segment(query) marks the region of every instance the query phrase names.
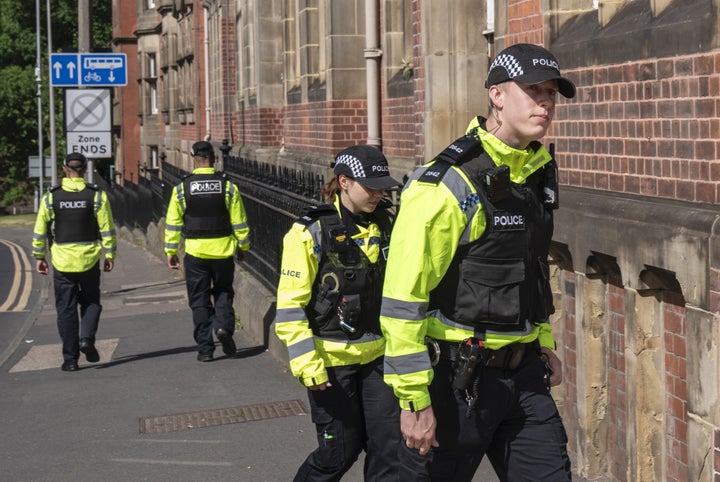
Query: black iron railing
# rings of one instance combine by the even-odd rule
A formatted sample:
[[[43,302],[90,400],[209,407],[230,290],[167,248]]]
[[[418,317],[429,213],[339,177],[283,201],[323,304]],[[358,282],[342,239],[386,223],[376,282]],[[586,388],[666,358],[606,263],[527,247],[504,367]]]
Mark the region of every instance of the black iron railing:
[[[225,171],[239,188],[242,196],[250,227],[251,249],[243,264],[272,292],[276,288],[279,274],[283,237],[294,221],[308,205],[321,204],[320,190],[324,182],[323,176],[292,169],[273,166],[246,159],[229,156],[224,159]],[[162,162],[162,180],[156,172],[150,172],[148,178],[141,177],[138,184],[126,182],[124,186],[109,183],[100,177],[97,182],[108,194],[116,224],[146,231],[150,223],[159,221],[165,214],[173,187],[179,183],[186,172],[170,164]]]
[[[279,277],[283,238],[293,223],[306,207],[312,204],[321,204],[320,190],[324,182],[323,176],[286,168],[281,168],[238,157],[229,156],[224,160],[225,171],[240,189],[251,230],[250,235],[251,249],[246,258],[247,268],[273,292],[276,288]]]

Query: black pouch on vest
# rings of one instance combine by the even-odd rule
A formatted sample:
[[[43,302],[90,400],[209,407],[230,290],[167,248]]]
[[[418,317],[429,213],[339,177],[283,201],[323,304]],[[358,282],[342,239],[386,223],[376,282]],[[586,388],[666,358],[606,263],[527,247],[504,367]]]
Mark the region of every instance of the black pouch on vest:
[[[318,293],[314,307],[314,310],[317,314],[317,320],[323,322],[336,304],[339,297],[339,282],[336,273],[328,273],[323,277],[322,282],[318,287]]]

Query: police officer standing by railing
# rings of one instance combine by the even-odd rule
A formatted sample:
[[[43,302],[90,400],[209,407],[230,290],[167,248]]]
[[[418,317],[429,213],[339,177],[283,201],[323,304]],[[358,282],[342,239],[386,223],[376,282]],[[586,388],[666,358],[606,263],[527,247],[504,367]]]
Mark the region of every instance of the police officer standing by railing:
[[[501,481],[571,481],[566,433],[549,388],[562,382],[561,363],[552,350],[556,347],[547,318],[554,312],[547,259],[553,231],[553,211],[557,206],[557,178],[554,158],[537,140],[544,137],[553,120],[557,92],[567,98],[575,97],[575,85],[561,75],[553,54],[536,45],[518,44],[501,51],[492,63],[485,86],[489,89],[490,117],[472,120],[465,136],[456,140],[430,163],[416,170],[404,188],[390,246],[380,322],[386,338],[385,378],[400,399],[402,432],[405,439],[400,480],[470,481],[486,453]]]
[[[284,238],[280,280],[277,293],[276,334],[288,347],[290,369],[301,384],[307,387],[313,421],[316,426],[319,447],[309,455],[296,474],[294,481],[338,481],[351,467],[362,450],[366,451],[364,474],[366,482],[390,482],[398,480],[398,452],[400,447],[399,408],[391,389],[383,382],[382,363],[384,340],[380,332],[379,315],[384,268],[391,226],[390,203],[384,196],[384,191],[400,184],[389,175],[388,162],[380,151],[369,145],[347,147],[335,157],[334,178],[324,186],[323,193],[328,204],[310,210],[295,222]]]
[[[182,182],[173,188],[165,220],[165,250],[169,269],[180,269],[178,253],[182,237],[185,244],[184,269],[189,305],[192,312],[195,339],[198,349],[197,360],[203,362],[213,361],[215,346],[213,335],[220,341],[224,353],[229,356],[235,356],[237,350],[233,337],[235,329],[234,292],[234,255],[242,261],[250,247],[247,217],[238,187],[223,173],[214,170],[215,154],[212,144],[205,141],[197,141],[190,149],[195,168],[191,174],[183,177]]]
[[[46,275],[50,272],[46,259],[48,243],[50,247],[58,328],[62,342],[63,362],[61,369],[65,371],[77,371],[80,352],[84,353],[88,362],[98,362],[100,358],[94,343],[102,307],[100,303],[100,258],[104,249],[105,255],[103,270],[108,273],[113,270],[116,251],[116,232],[107,194],[94,185],[86,183],[84,179],[88,164],[85,155],[78,153],[69,153],[63,161],[63,171],[65,175],[60,186],[53,187],[43,198],[37,214],[32,243],[32,252],[36,260],[36,272]]]

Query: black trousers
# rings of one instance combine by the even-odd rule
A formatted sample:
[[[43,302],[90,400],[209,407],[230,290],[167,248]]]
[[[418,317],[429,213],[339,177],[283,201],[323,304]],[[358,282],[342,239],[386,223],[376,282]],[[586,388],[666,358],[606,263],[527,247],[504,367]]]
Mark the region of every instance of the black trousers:
[[[307,481],[320,482],[339,481],[357,459],[361,451],[365,449],[364,481],[369,482],[398,481],[398,452],[402,440],[399,424],[399,404],[391,389],[383,380],[383,357],[368,364],[327,368],[332,387],[322,391],[308,390],[312,419],[316,426],[319,447],[307,457],[294,478],[295,482]]]
[[[483,457],[487,454],[501,482],[571,482],[570,463],[566,448],[567,436],[558,411],[545,380],[545,368],[536,349],[529,349],[519,367],[514,370],[495,368],[478,368],[473,386],[477,398],[473,409],[469,411],[465,393],[452,389],[453,369],[450,361],[442,359],[435,368],[435,375],[430,388],[433,410],[437,420],[436,437],[440,445],[425,456],[403,444],[401,450],[401,481],[443,481],[454,482],[471,481]]]
[[[63,358],[65,362],[73,362],[79,359],[79,340],[86,337],[94,342],[102,308],[100,301],[100,271],[99,262],[87,271],[74,273],[68,272],[61,272],[53,269],[53,278],[58,329],[62,343]]]
[[[233,306],[234,294],[233,282],[235,265],[233,257],[218,259],[202,259],[186,254],[184,258],[184,265],[189,305],[192,311],[194,330],[194,338],[198,346],[198,353],[213,353],[215,348],[213,332],[222,327],[232,335],[235,328],[235,314]]]

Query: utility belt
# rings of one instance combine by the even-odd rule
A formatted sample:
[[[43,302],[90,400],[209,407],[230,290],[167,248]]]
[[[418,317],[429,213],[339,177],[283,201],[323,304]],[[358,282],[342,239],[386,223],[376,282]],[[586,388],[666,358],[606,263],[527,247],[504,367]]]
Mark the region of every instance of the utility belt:
[[[472,338],[459,342],[450,342],[443,340],[436,340],[439,350],[439,358],[449,360],[454,366],[460,359],[460,349],[461,345],[470,346],[470,351],[478,351],[475,355],[477,358],[476,366],[481,367],[508,369],[513,369],[517,368],[532,344],[524,343],[516,343],[508,345],[496,350],[473,344]]]
[[[452,387],[461,390],[467,389],[477,368],[493,368],[507,370],[513,370],[518,367],[528,352],[536,347],[537,343],[514,343],[495,350],[486,348],[481,340],[477,338],[469,338],[459,342],[451,342],[443,340],[435,340],[428,338],[427,343],[431,359],[434,365],[441,359],[448,360],[454,368],[455,376]]]

